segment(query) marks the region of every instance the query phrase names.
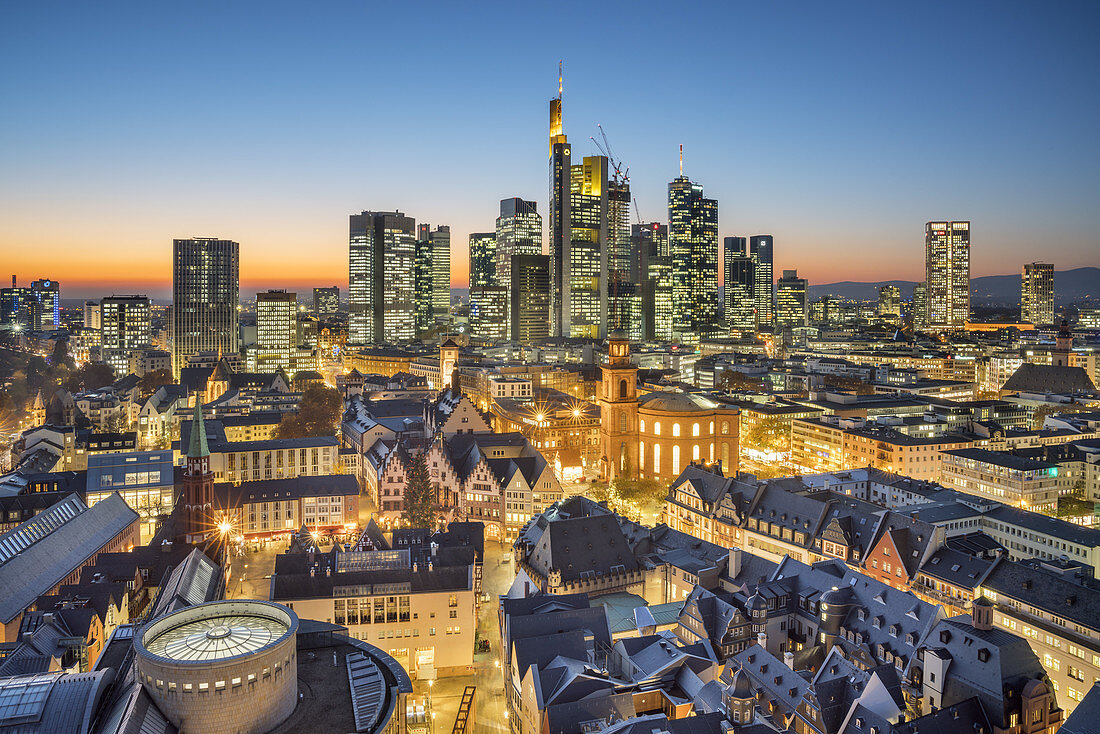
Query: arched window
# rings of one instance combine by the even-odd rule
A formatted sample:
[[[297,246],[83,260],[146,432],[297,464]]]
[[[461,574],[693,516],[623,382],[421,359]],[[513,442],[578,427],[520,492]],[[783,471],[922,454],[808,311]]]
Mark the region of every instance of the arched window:
[[[645,442],[643,441],[639,443],[639,465],[644,473],[645,465]]]
[[[722,466],[724,471],[728,471],[730,457],[729,450],[729,443],[722,443]]]
[[[639,431],[644,433],[645,429],[645,423],[644,419],[639,418]]]
[[[658,421],[654,421],[654,428],[653,432],[655,436],[661,436],[661,423]]]
[[[714,432],[715,424],[713,420],[711,420],[709,424],[709,435],[713,436]]]
[[[724,436],[729,434],[729,421],[723,421],[721,425],[721,432]]]
[[[624,410],[619,412],[620,424],[619,429],[621,433],[625,433],[629,431],[629,419],[627,411]]]
[[[628,397],[628,383],[626,379],[621,379],[619,386],[619,398],[624,398],[624,399]]]
[[[672,429],[672,436],[676,437],[680,436],[680,424],[674,421]]]
[[[700,447],[698,444],[694,444],[692,451],[692,457],[693,461],[698,461],[700,458]]]
[[[672,449],[672,475],[678,475],[680,471],[680,445],[674,445]]]
[[[692,431],[692,435],[696,437],[700,435],[700,424],[698,423],[694,423],[693,426]]]
[[[621,443],[620,448],[620,472],[626,472],[627,456],[627,448],[625,443]]]
[[[709,445],[709,457],[708,462],[713,463],[715,459],[715,453],[714,444],[712,441]]]
[[[654,475],[660,475],[660,444],[655,442],[653,449],[653,469]]]

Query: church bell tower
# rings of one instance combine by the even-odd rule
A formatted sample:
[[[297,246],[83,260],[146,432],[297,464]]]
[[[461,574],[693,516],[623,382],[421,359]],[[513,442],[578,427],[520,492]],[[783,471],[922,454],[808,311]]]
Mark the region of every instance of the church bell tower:
[[[638,473],[638,425],[637,368],[630,360],[629,341],[621,331],[614,331],[609,337],[608,363],[602,367],[602,382],[599,396],[602,478],[609,482],[622,475],[633,477]]]
[[[181,518],[182,524],[181,540],[190,543],[200,543],[211,533],[212,513],[214,502],[214,475],[210,468],[210,453],[202,413],[202,395],[196,397],[194,415],[192,420],[182,490],[177,502],[183,505]]]

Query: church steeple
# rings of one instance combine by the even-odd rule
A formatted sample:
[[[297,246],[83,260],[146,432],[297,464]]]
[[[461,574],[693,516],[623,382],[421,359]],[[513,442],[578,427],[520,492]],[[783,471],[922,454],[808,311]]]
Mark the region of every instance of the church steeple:
[[[210,452],[203,418],[201,397],[197,397],[191,424],[187,453],[187,460],[182,489],[178,502],[184,506],[181,520],[182,540],[191,543],[198,543],[203,541],[210,530],[209,516],[214,503],[214,476],[210,469]]]

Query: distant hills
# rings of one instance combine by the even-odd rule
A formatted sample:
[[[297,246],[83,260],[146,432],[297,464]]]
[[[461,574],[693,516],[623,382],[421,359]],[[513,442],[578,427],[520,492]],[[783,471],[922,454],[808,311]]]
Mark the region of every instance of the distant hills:
[[[1068,270],[1056,271],[1054,280],[1056,305],[1061,305],[1100,298],[1100,267],[1082,267]],[[972,303],[976,305],[1010,305],[1019,303],[1021,277],[1019,273],[1010,275],[983,276],[971,280]],[[911,298],[915,282],[903,280],[888,280],[875,282],[861,282],[847,281],[825,284],[810,284],[810,298],[832,295],[842,298],[857,300],[876,300],[879,286],[893,285],[899,288],[904,299]]]

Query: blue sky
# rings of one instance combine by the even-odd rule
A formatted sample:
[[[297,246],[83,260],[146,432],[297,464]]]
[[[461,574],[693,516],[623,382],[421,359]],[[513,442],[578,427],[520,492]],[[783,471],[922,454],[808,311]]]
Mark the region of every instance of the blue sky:
[[[293,287],[346,282],[347,214],[365,209],[400,209],[424,222],[451,224],[456,250],[455,283],[463,284],[466,235],[492,228],[499,199],[519,195],[547,206],[547,101],[556,91],[557,61],[565,62],[565,129],[577,153],[597,153],[589,138],[602,122],[617,156],[628,164],[642,217],[664,220],[666,183],[677,174],[677,145],[685,145],[685,172],[719,200],[721,235],[775,233],[777,269],[796,268],[813,282],[922,277],[923,222],[944,217],[973,220],[973,275],[1016,272],[1022,263],[1043,258],[1061,268],[1100,264],[1099,44],[1100,6],[1096,2],[896,3],[870,2],[447,4],[395,3],[7,3],[0,12],[0,252],[21,281],[48,275],[71,285],[66,295],[138,288],[158,293],[168,281],[171,237],[213,234],[242,242],[242,287]]]

